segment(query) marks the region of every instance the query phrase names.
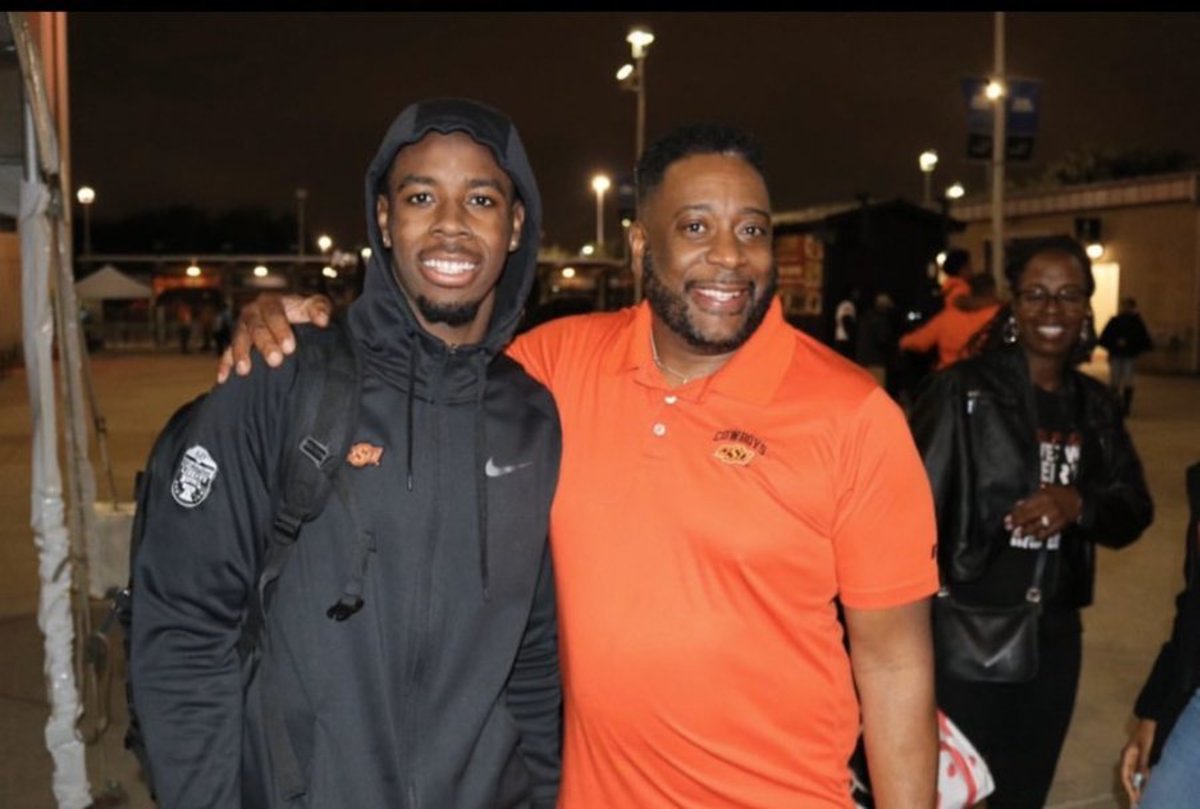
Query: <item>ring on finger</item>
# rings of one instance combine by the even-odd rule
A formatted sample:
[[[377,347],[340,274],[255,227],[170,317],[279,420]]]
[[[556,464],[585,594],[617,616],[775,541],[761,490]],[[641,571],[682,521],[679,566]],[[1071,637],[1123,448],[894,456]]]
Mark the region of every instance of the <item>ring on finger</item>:
[[[1051,521],[1048,515],[1043,514],[1040,519],[1041,526],[1044,528],[1050,528]]]

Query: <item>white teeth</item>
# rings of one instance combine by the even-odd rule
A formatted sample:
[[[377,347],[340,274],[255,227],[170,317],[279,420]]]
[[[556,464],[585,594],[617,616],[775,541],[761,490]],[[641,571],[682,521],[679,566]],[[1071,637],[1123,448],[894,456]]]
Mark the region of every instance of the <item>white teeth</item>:
[[[427,259],[422,262],[425,267],[443,275],[453,275],[462,274],[471,271],[475,266],[475,262],[461,261],[456,261],[433,259]]]
[[[739,296],[741,292],[733,292],[705,289],[697,289],[699,293],[720,302],[728,302]]]
[[[1043,326],[1037,328],[1037,332],[1042,335],[1049,338],[1055,338],[1061,336],[1065,330],[1062,326]]]

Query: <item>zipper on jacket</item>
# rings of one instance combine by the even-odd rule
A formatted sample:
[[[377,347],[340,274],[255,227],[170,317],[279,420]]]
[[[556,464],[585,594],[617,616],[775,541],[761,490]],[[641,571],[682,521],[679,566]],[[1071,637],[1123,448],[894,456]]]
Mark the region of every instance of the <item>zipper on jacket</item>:
[[[447,431],[445,423],[445,383],[449,363],[455,347],[449,346],[441,358],[440,374],[430,384],[430,409],[435,421],[434,440],[428,443],[434,450],[429,469],[422,471],[432,482],[432,519],[428,536],[416,538],[418,571],[415,580],[412,633],[407,664],[406,690],[402,714],[402,725],[406,739],[404,759],[408,774],[407,801],[408,809],[419,809],[421,801],[416,773],[423,772],[420,741],[423,736],[421,707],[424,694],[425,655],[431,634],[430,626],[432,609],[433,545],[443,529],[441,501],[437,494],[442,473],[443,459],[439,448]],[[415,442],[420,431],[414,431],[411,440]]]

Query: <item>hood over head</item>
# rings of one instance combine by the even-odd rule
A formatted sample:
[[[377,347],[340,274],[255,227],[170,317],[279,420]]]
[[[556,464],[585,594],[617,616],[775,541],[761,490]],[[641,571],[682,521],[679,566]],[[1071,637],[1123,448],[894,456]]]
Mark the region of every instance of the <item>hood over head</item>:
[[[371,255],[366,271],[363,296],[372,310],[370,318],[379,327],[399,316],[406,324],[423,331],[394,275],[390,248],[385,247],[376,217],[376,198],[385,190],[387,177],[396,155],[403,147],[419,141],[431,132],[444,134],[462,132],[489,149],[500,166],[512,180],[516,194],[526,209],[518,248],[508,255],[496,289],[495,304],[486,336],[481,344],[489,354],[497,353],[511,339],[534,281],[542,219],[542,206],[535,178],[516,127],[504,114],[480,102],[459,98],[440,98],[416,102],[404,109],[390,126],[368,168],[365,184],[366,217]]]

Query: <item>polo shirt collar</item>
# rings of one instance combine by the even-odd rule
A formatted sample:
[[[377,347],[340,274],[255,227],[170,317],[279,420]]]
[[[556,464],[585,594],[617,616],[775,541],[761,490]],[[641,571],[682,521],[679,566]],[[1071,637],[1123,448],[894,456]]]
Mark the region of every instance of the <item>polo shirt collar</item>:
[[[781,304],[777,296],[772,301],[764,320],[755,332],[715,374],[674,390],[683,398],[701,400],[710,390],[731,398],[761,405],[770,402],[783,379],[794,352],[793,333],[783,317]],[[638,381],[657,387],[665,387],[650,350],[651,314],[648,302],[643,300],[636,308],[630,327],[625,330],[625,345],[615,344],[608,366],[610,373],[634,372]]]

